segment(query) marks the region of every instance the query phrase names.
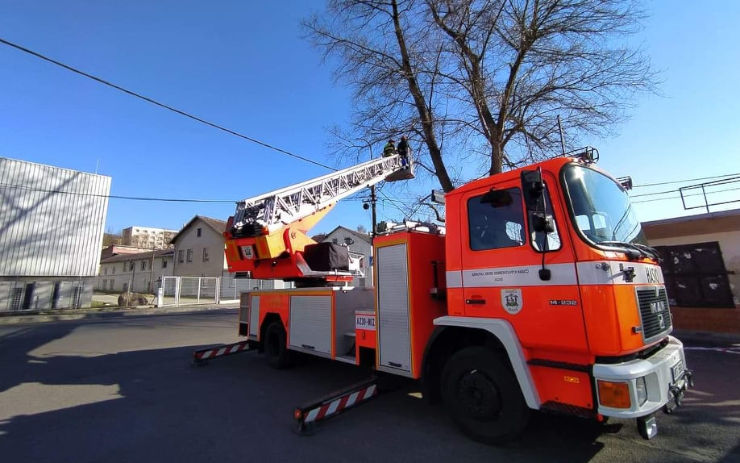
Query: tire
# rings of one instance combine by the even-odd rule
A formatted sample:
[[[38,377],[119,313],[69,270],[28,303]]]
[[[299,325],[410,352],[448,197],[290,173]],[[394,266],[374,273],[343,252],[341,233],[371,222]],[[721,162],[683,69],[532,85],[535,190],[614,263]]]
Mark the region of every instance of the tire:
[[[530,411],[526,404],[517,380],[514,374],[501,356],[488,349],[481,347],[468,347],[454,354],[446,363],[442,373],[441,384],[441,394],[448,412],[465,434],[474,440],[488,444],[498,444],[510,441],[519,436],[528,423]]]
[[[276,369],[283,369],[290,366],[290,352],[287,348],[287,338],[285,330],[281,322],[275,321],[269,325],[265,331],[264,351],[269,365]]]

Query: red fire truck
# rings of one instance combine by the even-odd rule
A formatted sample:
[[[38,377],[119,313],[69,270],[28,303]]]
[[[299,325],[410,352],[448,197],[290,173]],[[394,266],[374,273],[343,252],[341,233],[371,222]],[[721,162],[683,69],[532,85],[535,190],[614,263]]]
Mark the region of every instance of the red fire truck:
[[[595,166],[593,148],[576,155],[554,158],[537,164],[473,181],[445,194],[446,220],[445,227],[407,223],[378,234],[373,240],[373,287],[350,287],[357,263],[341,245],[313,242],[306,233],[338,200],[382,180],[412,179],[414,173],[393,155],[240,202],[225,231],[228,269],[246,276],[294,281],[296,288],[243,293],[238,333],[265,353],[272,366],[287,367],[293,350],[419,380],[425,397],[442,400],[463,431],[474,439],[492,444],[509,440],[523,431],[532,410],[560,412],[604,421],[607,417],[635,418],[643,438],[652,438],[657,432],[655,412],[676,409],[692,380],[680,341],[671,336],[672,324],[664,282],[655,251],[647,245],[623,184]],[[307,421],[357,400],[357,393],[313,412],[297,411]]]

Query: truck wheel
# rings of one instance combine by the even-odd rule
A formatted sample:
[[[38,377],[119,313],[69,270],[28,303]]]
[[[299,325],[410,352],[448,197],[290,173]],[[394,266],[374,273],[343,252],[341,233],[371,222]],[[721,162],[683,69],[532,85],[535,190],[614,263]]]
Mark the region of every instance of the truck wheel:
[[[454,354],[446,363],[441,377],[441,391],[444,402],[453,419],[468,436],[477,441],[489,444],[496,444],[512,440],[522,432],[529,420],[529,411],[515,376],[502,358],[490,350],[482,347],[468,347]]]
[[[275,321],[268,326],[265,332],[265,336],[264,349],[269,365],[277,369],[282,369],[287,368],[290,364],[290,351],[287,349],[286,334],[285,330],[281,322]]]

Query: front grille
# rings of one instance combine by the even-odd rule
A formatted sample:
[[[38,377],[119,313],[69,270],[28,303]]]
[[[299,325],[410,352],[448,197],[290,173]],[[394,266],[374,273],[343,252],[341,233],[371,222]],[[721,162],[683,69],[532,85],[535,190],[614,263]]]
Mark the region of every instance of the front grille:
[[[642,324],[642,329],[643,337],[646,342],[650,342],[659,335],[669,332],[672,326],[671,316],[665,288],[663,287],[644,287],[636,289],[637,298]]]

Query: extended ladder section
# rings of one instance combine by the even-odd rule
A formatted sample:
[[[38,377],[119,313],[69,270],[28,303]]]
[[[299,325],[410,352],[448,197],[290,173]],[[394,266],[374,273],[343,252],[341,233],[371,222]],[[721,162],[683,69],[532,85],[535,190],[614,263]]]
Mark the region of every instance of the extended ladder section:
[[[233,237],[253,237],[270,234],[274,231],[312,215],[318,211],[334,204],[342,199],[383,180],[393,181],[413,178],[412,166],[403,166],[399,154],[373,160],[320,177],[305,182],[241,201],[237,204],[231,231]]]

